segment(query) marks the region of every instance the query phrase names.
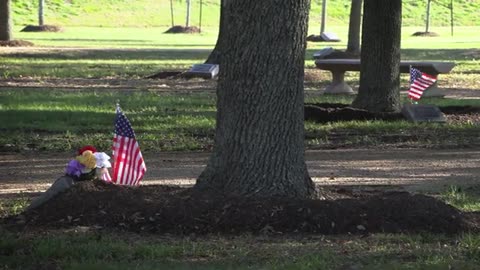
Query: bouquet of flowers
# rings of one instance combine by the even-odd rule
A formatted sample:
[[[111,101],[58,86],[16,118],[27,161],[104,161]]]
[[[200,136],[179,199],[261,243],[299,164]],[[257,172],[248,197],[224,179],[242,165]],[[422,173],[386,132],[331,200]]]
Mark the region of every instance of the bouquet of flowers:
[[[110,158],[106,153],[102,152],[97,152],[96,148],[92,146],[88,145],[83,147],[78,150],[78,155],[66,165],[65,174],[71,177],[76,181],[94,180],[97,177],[103,180],[107,181],[111,181],[111,178],[107,169],[111,167]]]

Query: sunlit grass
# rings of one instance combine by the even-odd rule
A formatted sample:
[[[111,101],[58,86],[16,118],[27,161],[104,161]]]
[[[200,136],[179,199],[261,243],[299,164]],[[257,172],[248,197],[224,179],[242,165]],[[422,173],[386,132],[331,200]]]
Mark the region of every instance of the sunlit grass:
[[[449,186],[441,195],[442,199],[443,199],[448,203],[452,205],[457,208],[461,209],[465,211],[480,211],[480,193],[478,189],[472,187],[464,191],[461,187],[455,186]],[[480,238],[478,243],[480,248]],[[480,254],[480,250],[478,253]]]

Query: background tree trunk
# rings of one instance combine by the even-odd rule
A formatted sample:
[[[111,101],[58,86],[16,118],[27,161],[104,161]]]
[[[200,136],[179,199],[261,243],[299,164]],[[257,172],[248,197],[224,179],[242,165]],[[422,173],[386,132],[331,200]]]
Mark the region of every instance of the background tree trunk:
[[[222,30],[225,28],[224,21],[224,16],[223,14],[225,9],[224,7],[229,0],[221,0],[220,13],[219,27],[219,31],[216,44],[213,50],[205,62],[207,64],[220,64],[222,56],[221,49],[221,41],[223,40],[222,35],[223,37],[222,33],[226,30]]]
[[[39,10],[38,14],[39,22],[39,26],[43,26],[44,24],[44,0],[39,0]]]
[[[10,16],[11,12],[10,7],[10,0],[0,0],[0,41],[8,41],[12,40],[12,21]]]
[[[400,59],[401,15],[401,0],[366,0],[364,4],[364,11],[362,33],[360,85],[358,94],[352,105],[355,107],[364,109],[375,112],[391,112],[400,110],[400,95],[399,91],[400,83],[400,73],[399,69]]]
[[[426,15],[425,24],[426,22],[425,32],[427,33],[429,32],[430,18],[430,14],[431,0],[427,0]]]
[[[190,27],[190,21],[191,5],[191,0],[187,0],[187,5],[186,18],[186,22],[185,26],[188,27]]]
[[[358,55],[360,54],[360,38],[361,14],[362,8],[361,10],[363,0],[351,0],[351,6],[349,23],[348,42],[346,52]]]
[[[217,89],[217,109],[215,146],[206,168],[199,177],[195,186],[196,191],[209,191],[247,196],[269,197],[273,196],[296,197],[308,197],[314,192],[314,185],[308,174],[304,157],[304,103],[303,88],[305,51],[309,4],[309,0],[229,0],[224,7],[224,30],[221,43],[233,45],[222,52],[222,62]]]

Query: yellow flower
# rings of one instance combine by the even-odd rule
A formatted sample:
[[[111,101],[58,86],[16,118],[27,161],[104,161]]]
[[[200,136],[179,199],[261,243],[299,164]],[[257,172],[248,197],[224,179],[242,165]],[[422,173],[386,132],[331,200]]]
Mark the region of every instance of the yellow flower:
[[[94,169],[96,166],[96,159],[92,151],[86,150],[88,151],[84,151],[83,154],[76,157],[77,160],[84,165],[85,165],[86,168],[90,169]]]

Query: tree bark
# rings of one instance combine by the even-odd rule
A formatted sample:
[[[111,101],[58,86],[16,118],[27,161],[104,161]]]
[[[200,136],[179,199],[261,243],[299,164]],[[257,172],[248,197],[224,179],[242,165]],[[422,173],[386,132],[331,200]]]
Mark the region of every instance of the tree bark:
[[[43,26],[44,24],[44,0],[39,0],[39,10],[38,14],[39,22],[39,26]]]
[[[221,42],[223,39],[223,34],[225,26],[224,19],[224,12],[225,8],[224,7],[229,0],[221,0],[220,11],[219,27],[219,31],[216,44],[213,50],[205,62],[207,64],[216,64],[220,65],[220,64],[222,57],[221,46],[222,48]]]
[[[349,24],[348,41],[347,48],[346,52],[358,55],[360,54],[360,38],[361,14],[362,8],[361,10],[363,0],[351,0],[351,6]]]
[[[305,51],[309,5],[309,0],[229,0],[224,7],[224,15],[225,31],[222,37],[222,44],[235,44],[223,51],[217,91],[217,108],[215,142],[214,149],[206,168],[199,177],[195,186],[195,191],[262,197],[273,197],[278,196],[304,198],[314,194],[314,185],[308,174],[304,157],[304,103],[303,86]]]
[[[361,57],[360,85],[358,94],[352,105],[357,108],[364,109],[375,112],[396,112],[400,110],[400,69],[399,71],[400,57],[401,19],[402,0],[366,0],[364,4],[364,11],[362,32]]]
[[[187,0],[187,5],[186,18],[186,22],[185,26],[188,27],[190,27],[190,21],[191,5],[191,0]]]
[[[430,18],[430,14],[431,0],[427,0],[426,17],[426,22],[425,20],[426,24],[425,31],[427,33],[429,32]]]
[[[12,21],[10,16],[11,14],[10,4],[10,0],[0,0],[0,41],[8,41],[12,40]]]

